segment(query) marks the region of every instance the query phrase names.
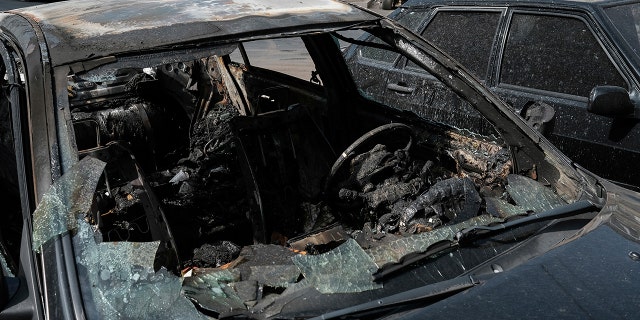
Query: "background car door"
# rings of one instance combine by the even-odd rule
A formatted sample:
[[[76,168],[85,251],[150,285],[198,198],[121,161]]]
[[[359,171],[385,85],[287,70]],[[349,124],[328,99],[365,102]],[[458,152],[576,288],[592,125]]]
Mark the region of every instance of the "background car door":
[[[450,90],[443,87],[440,82],[410,61],[401,61],[396,68],[389,70],[385,91],[386,103],[401,106],[423,117],[455,127],[466,127],[482,135],[487,136],[491,135],[493,131],[479,113]],[[442,49],[464,65],[473,74],[482,81],[486,80],[492,49],[497,38],[497,32],[504,10],[498,9],[478,9],[470,12],[457,10],[437,10],[422,33],[423,37]]]
[[[370,97],[372,100],[385,103],[388,91],[384,88],[389,85],[386,80],[390,71],[395,69],[399,62],[400,55],[396,52],[389,50],[385,50],[383,47],[379,48],[352,45],[345,51],[345,58],[349,64],[357,86],[363,95]],[[419,10],[404,13],[396,19],[400,24],[414,31],[424,20],[425,12]],[[383,45],[382,40],[376,38],[370,34],[366,33],[361,38],[370,39],[375,43]],[[404,88],[396,87],[397,90],[403,91],[410,90]]]
[[[541,130],[546,137],[573,160],[599,175],[625,184],[640,185],[640,171],[634,169],[634,164],[640,161],[639,146],[640,131],[635,120],[620,119],[616,120],[586,112],[587,98],[592,88],[599,85],[613,85],[629,89],[627,82],[604,49],[585,19],[576,16],[544,14],[529,12],[514,12],[511,18],[496,78],[497,86],[492,89],[510,104],[524,117],[539,116],[549,121]],[[550,107],[530,111],[535,102],[543,102]]]

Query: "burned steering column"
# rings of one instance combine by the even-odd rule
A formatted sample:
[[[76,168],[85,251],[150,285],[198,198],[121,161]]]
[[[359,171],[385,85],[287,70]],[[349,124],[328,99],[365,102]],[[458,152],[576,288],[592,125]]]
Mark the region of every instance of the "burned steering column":
[[[414,133],[408,126],[401,124],[387,124],[379,127],[367,133],[351,145],[334,164],[328,182],[329,193],[337,196],[332,203],[339,209],[343,221],[352,223],[352,227],[359,228],[365,223],[369,223],[378,232],[410,234],[429,231],[445,223],[454,223],[468,219],[479,214],[482,200],[473,181],[462,172],[456,174],[455,160],[446,154],[435,154],[433,151],[418,147],[413,148]],[[509,166],[507,160],[500,166]],[[371,150],[363,151],[372,145]]]

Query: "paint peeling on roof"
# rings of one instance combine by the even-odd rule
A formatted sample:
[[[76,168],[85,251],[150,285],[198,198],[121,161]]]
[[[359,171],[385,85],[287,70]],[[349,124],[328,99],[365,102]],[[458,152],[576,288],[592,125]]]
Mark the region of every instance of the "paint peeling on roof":
[[[57,66],[84,60],[131,52],[140,52],[183,43],[194,43],[205,39],[210,44],[218,37],[223,37],[228,40],[237,35],[251,35],[272,31],[276,35],[280,32],[301,32],[306,29],[335,27],[377,20],[377,16],[335,0],[147,0],[131,1],[109,0],[70,0],[12,11],[40,26],[45,37],[52,66]],[[23,34],[23,30],[16,28],[15,33],[18,37]]]
[[[98,2],[92,1],[72,1],[23,10],[40,23],[55,25],[65,29],[77,37],[92,37],[107,34],[116,34],[139,29],[149,29],[187,22],[201,22],[224,21],[236,19],[247,16],[261,16],[270,17],[288,14],[319,13],[325,12],[338,13],[348,13],[352,11],[352,7],[336,1],[326,0],[299,0],[295,1],[273,0],[194,0],[190,1],[176,0],[151,0],[135,1],[135,7],[131,3],[115,0],[106,0]]]

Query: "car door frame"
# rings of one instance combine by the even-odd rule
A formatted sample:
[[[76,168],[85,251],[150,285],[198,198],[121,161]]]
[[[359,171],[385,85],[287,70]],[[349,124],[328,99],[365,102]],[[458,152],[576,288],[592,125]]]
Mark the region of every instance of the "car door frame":
[[[7,77],[11,87],[9,96],[13,138],[23,220],[22,233],[20,244],[19,270],[16,276],[18,283],[18,287],[16,292],[0,312],[0,317],[12,318],[17,317],[29,317],[33,319],[43,319],[45,313],[43,308],[42,291],[42,277],[38,267],[37,259],[32,250],[32,214],[36,202],[35,189],[34,185],[37,180],[33,174],[33,127],[38,122],[31,119],[32,107],[30,100],[34,90],[40,81],[31,75],[37,72],[38,67],[29,68],[34,61],[39,65],[39,61],[34,59],[34,52],[39,50],[31,50],[31,54],[24,54],[23,47],[34,44],[29,38],[30,28],[24,24],[24,20],[15,16],[1,16],[0,20],[12,22],[12,26],[17,26],[23,33],[17,37],[6,30],[0,30],[0,55],[7,66]],[[22,66],[22,70],[18,69],[17,60]]]
[[[32,214],[53,182],[57,179],[77,161],[77,155],[71,152],[72,138],[69,134],[68,125],[69,111],[60,101],[67,98],[66,81],[66,73],[62,75],[62,80],[54,84],[53,68],[50,58],[47,40],[37,21],[28,16],[17,13],[6,13],[0,15],[3,25],[0,33],[5,41],[9,42],[16,53],[23,67],[23,73],[25,97],[20,107],[20,129],[22,140],[22,159],[18,159],[26,177],[24,185],[20,189],[29,195],[27,202],[23,201],[23,212],[25,225],[22,238],[20,263],[28,286],[27,296],[16,296],[20,301],[10,302],[10,307],[2,311],[11,318],[17,317],[37,319],[49,318],[58,319],[81,319],[86,318],[76,269],[71,236],[69,232],[54,237],[43,246],[39,255],[32,249]]]

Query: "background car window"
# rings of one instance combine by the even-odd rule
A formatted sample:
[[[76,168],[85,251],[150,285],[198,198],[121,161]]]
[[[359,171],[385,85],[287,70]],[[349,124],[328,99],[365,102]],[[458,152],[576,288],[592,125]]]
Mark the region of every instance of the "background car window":
[[[360,58],[361,53],[365,46],[358,46],[355,54],[346,61],[354,79],[357,87],[364,96],[372,100],[399,110],[409,111],[422,118],[446,125],[455,130],[467,132],[492,139],[499,137],[492,124],[476,109],[467,101],[461,97],[448,86],[439,80],[425,69],[413,69],[409,70],[396,68],[386,68],[377,64],[364,63]]]
[[[423,37],[442,49],[465,66],[473,73],[477,76],[482,79],[486,77],[492,45],[493,45],[500,17],[500,12],[473,12],[451,11],[439,11],[430,22],[422,34]]]
[[[612,7],[605,9],[606,13],[625,40],[633,50],[636,56],[640,57],[640,3],[635,3],[631,4],[628,4]]]
[[[502,83],[580,96],[588,96],[593,87],[599,85],[613,85],[626,87],[625,82],[597,41],[588,26],[581,20],[569,17],[525,14],[514,14],[506,43],[500,78]]]
[[[363,47],[361,51],[361,55],[362,57],[386,63],[391,64],[395,62],[399,55],[395,52],[372,47]],[[411,30],[416,31],[421,22],[424,17],[424,12],[420,11],[409,11],[399,17],[397,20],[398,23]],[[384,43],[380,39],[370,36],[368,37],[375,43],[380,44]]]
[[[419,27],[424,20],[426,16],[426,12],[421,10],[404,10],[402,14],[396,19],[398,23],[411,30],[415,32],[419,31]]]

